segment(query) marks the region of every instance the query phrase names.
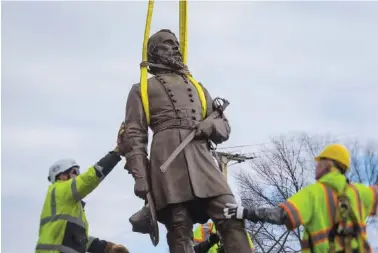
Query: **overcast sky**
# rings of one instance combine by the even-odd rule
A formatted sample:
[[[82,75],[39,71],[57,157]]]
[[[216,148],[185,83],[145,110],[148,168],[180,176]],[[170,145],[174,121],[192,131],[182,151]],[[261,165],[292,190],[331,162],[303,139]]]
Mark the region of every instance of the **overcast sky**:
[[[139,67],[147,6],[147,2],[28,2],[2,2],[2,223],[2,253],[32,252],[38,236],[39,217],[48,185],[47,176],[49,166],[57,159],[71,157],[77,160],[84,170],[93,164],[114,147],[119,123],[124,118],[124,109],[128,91],[139,79]],[[195,78],[203,83],[213,95],[227,97],[231,103],[227,113],[232,126],[231,138],[224,146],[269,142],[270,136],[303,130],[312,134],[333,133],[348,138],[377,139],[378,119],[377,113],[378,77],[378,2],[189,2],[189,67]],[[87,199],[86,211],[90,224],[90,233],[115,242],[124,244],[134,253],[151,252],[153,247],[148,236],[132,233],[128,218],[144,204],[133,193],[133,179],[123,168],[124,160]],[[166,27],[178,33],[178,2],[155,2],[155,9],[151,33]],[[162,227],[159,249],[153,252],[168,252],[165,240],[165,231]],[[232,188],[236,191],[237,187],[231,179]]]

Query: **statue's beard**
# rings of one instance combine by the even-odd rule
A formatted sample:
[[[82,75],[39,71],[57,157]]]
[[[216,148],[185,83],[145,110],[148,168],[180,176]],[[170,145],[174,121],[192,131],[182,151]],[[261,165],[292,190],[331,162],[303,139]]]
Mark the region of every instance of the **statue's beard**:
[[[160,45],[159,45],[150,52],[148,62],[151,63],[152,70],[160,67],[157,65],[162,65],[166,68],[161,68],[164,69],[168,69],[172,71],[186,71],[187,69],[186,65],[183,62],[182,56],[178,48],[174,46],[162,44]]]

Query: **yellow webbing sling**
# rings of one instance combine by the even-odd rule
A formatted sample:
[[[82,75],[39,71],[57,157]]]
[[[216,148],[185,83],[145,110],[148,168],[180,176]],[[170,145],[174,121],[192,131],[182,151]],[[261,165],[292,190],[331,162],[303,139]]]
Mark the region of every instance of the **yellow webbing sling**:
[[[179,27],[180,33],[179,31],[180,50],[182,54],[184,64],[187,64],[187,42],[188,38],[187,33],[188,29],[187,8],[187,0],[180,0],[179,3],[179,18],[180,22]],[[148,87],[147,74],[148,76],[147,67],[145,64],[141,64],[141,74],[140,78],[141,94],[141,98],[148,126],[150,123],[150,112],[149,108]],[[154,0],[149,0],[147,16],[145,28],[143,45],[142,54],[142,62],[147,62],[147,45],[149,37],[152,18],[154,4]],[[186,74],[187,77],[196,89],[201,103],[202,111],[202,117],[205,119],[207,111],[207,104],[205,95],[203,90],[200,84],[193,78],[191,74]]]

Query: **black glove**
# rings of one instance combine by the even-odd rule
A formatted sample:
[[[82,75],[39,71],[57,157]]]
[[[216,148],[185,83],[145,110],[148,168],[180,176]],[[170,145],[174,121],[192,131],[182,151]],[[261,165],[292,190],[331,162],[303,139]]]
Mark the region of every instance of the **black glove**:
[[[218,234],[216,233],[212,233],[211,235],[210,233],[209,240],[208,238],[210,245],[214,245],[220,241],[220,238]]]
[[[139,197],[139,198],[146,199],[146,196],[149,191],[148,187],[148,183],[146,179],[147,178],[141,177],[137,177],[139,178],[135,178],[134,191],[135,195]]]

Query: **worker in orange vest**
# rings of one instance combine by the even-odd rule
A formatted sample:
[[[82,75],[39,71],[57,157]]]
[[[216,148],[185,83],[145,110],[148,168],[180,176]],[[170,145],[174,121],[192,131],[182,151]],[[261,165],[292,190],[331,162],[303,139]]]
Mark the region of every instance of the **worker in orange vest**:
[[[350,183],[344,174],[350,169],[350,155],[348,149],[342,145],[338,144],[331,144],[324,149],[315,159],[317,163],[316,167],[315,176],[317,182],[306,187],[301,190],[277,207],[271,208],[256,208],[247,209],[242,206],[229,203],[224,207],[224,214],[226,218],[248,219],[255,222],[260,221],[268,222],[273,224],[284,225],[291,230],[297,228],[302,224],[305,228],[303,237],[301,242],[302,252],[321,253],[327,252],[334,253],[361,253],[372,252],[371,248],[367,240],[366,225],[366,218],[371,215],[378,214],[378,185],[368,186],[357,183]]]
[[[224,249],[222,245],[221,239],[218,232],[217,231],[214,222],[207,222],[209,223],[201,224],[194,230],[193,235],[193,240],[195,244],[194,248],[195,252],[196,253],[224,253]],[[248,238],[249,244],[251,248],[251,252],[254,253],[254,245],[250,236],[247,231],[246,233]]]

